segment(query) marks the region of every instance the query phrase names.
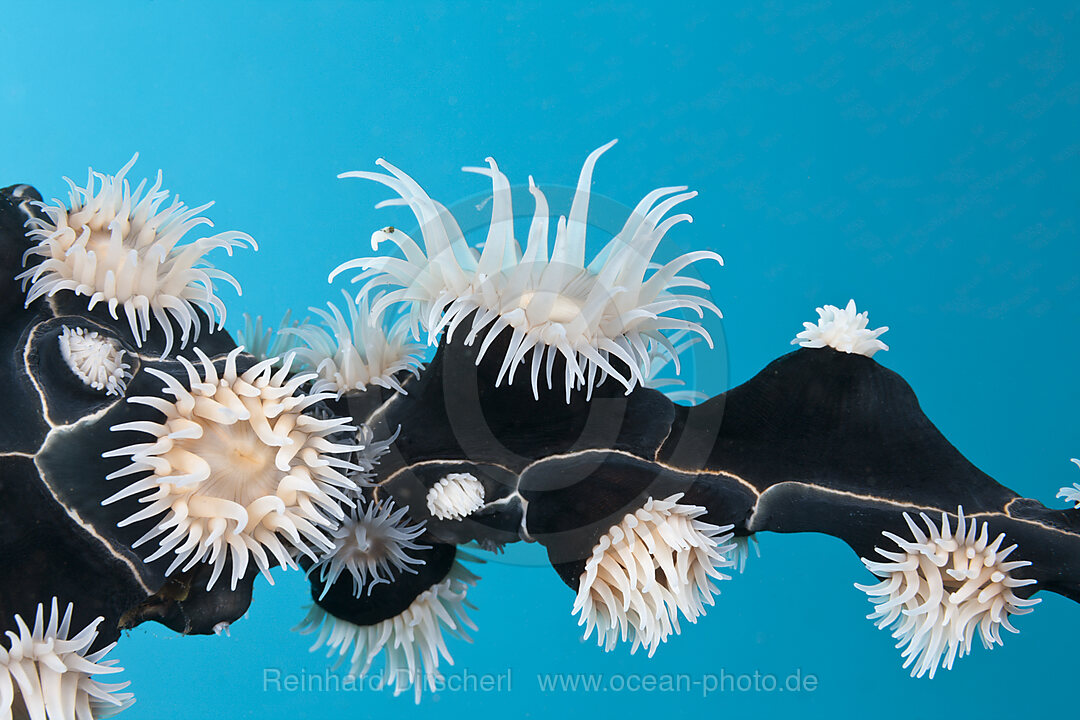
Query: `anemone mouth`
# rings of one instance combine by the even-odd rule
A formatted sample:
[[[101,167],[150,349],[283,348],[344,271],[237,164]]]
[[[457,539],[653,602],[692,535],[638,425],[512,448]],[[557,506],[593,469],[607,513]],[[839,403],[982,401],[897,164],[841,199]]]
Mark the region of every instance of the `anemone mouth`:
[[[371,312],[371,299],[363,292],[355,301],[343,290],[347,317],[332,303],[328,303],[329,312],[316,308],[309,309],[323,320],[325,328],[305,323],[282,330],[282,334],[292,337],[297,345],[294,350],[298,362],[318,375],[313,392],[332,392],[339,397],[348,391],[364,391],[372,384],[407,395],[397,376],[406,373],[418,375],[425,346],[410,340],[407,322],[396,322],[389,328],[383,327],[378,316]]]
[[[129,364],[124,361],[125,351],[116,339],[103,336],[96,331],[64,325],[57,339],[60,355],[73,374],[87,386],[110,396],[122,395],[131,376]]]
[[[317,572],[323,587],[321,600],[345,570],[352,576],[354,597],[359,597],[365,593],[370,594],[377,584],[392,582],[397,573],[416,573],[415,566],[423,565],[424,561],[411,555],[411,551],[430,549],[416,541],[424,532],[425,522],[413,523],[407,518],[408,506],[395,509],[393,500],[382,502],[372,500],[365,503],[361,500],[333,533],[334,547],[312,566],[308,573]]]
[[[317,418],[305,411],[333,394],[296,394],[301,386],[312,379],[312,375],[289,375],[293,358],[287,356],[275,373],[276,358],[258,362],[241,374],[236,367],[242,347],[229,352],[221,373],[200,349],[194,348],[202,368],[202,376],[187,358],[178,358],[187,372],[188,386],[158,369],[146,369],[164,382],[164,392],[175,401],[154,397],[129,397],[128,402],[148,406],[163,415],[159,422],[139,421],[113,426],[113,431],[134,431],[150,436],[151,441],[106,452],[103,457],[131,456],[130,464],[107,477],[111,480],[143,475],[104,501],[104,505],[137,495],[145,507],[120,522],[120,526],[152,520],[152,527],[133,547],[158,539],[158,547],[145,562],[173,555],[165,575],[205,562],[214,566],[207,588],[211,590],[231,558],[231,586],[234,590],[252,560],[269,582],[271,564],[294,569],[293,551],[317,560],[311,545],[328,552],[334,546],[327,534],[334,531],[354,502],[348,494],[371,466],[351,461],[350,454],[365,449],[363,445],[336,442],[332,435],[356,431],[349,418]]]
[[[485,501],[485,488],[478,478],[470,473],[449,473],[440,479],[428,492],[426,498],[427,509],[432,516],[441,520],[460,520],[471,514],[483,506]]]
[[[889,628],[902,651],[905,669],[910,667],[912,677],[934,676],[939,666],[950,670],[956,659],[971,653],[976,630],[986,649],[1002,644],[1001,631],[1018,632],[1009,621],[1009,616],[1026,614],[1041,600],[1017,595],[1015,589],[1035,584],[1037,580],[1015,578],[1013,572],[1032,563],[1025,561],[1006,561],[1016,548],[1015,544],[1003,549],[1004,532],[990,542],[987,523],[965,518],[962,506],[958,511],[956,533],[952,531],[949,517],[943,512],[939,528],[924,512],[919,514],[926,527],[925,532],[904,512],[913,540],[908,540],[889,532],[882,533],[898,546],[900,552],[876,549],[886,561],[862,560],[868,569],[883,581],[876,585],[857,585],[876,607],[868,617],[881,629]]]
[[[393,686],[395,697],[412,687],[415,701],[419,703],[425,686],[435,692],[442,677],[439,670],[440,660],[454,664],[446,643],[447,635],[471,642],[468,630],[476,631],[477,627],[468,616],[467,609],[474,608],[466,599],[468,590],[480,579],[460,562],[472,558],[459,551],[445,578],[417,596],[402,613],[372,625],[361,626],[334,616],[315,604],[297,630],[303,634],[320,632],[310,651],[327,647],[327,657],[338,657],[333,669],[340,667],[348,656],[350,677],[365,678],[379,654],[385,654],[384,678],[387,686]]]
[[[557,357],[565,358],[564,387],[568,403],[574,389],[589,392],[609,375],[631,392],[649,373],[651,349],[658,345],[669,348],[678,369],[678,352],[668,335],[681,330],[696,334],[711,345],[711,337],[699,321],[707,310],[720,318],[720,311],[704,296],[680,289],[709,290],[703,281],[679,275],[690,265],[706,260],[723,261],[715,252],[689,252],[661,266],[651,262],[663,237],[674,225],[692,220],[688,214],[666,216],[675,206],[697,195],[683,187],[662,188],[649,193],[633,211],[620,232],[589,262],[585,262],[586,228],[593,168],[599,156],[613,145],[613,141],[590,154],[582,169],[569,216],[557,218],[553,248],[548,247],[550,220],[546,198],[530,178],[529,189],[535,200],[535,210],[524,250],[514,236],[510,183],[491,157],[487,167],[463,170],[491,177],[494,197],[491,222],[482,253],[469,246],[456,220],[444,206],[430,198],[412,178],[383,160],[377,163],[389,173],[351,172],[340,175],[377,181],[397,192],[401,199],[380,204],[408,204],[421,224],[423,248],[402,231],[390,227],[373,235],[373,248],[388,239],[404,253],[404,259],[381,257],[355,259],[334,269],[330,280],[346,270],[361,269],[354,282],[365,281],[365,288],[390,288],[372,308],[376,315],[398,302],[410,307],[407,318],[416,338],[422,326],[432,344],[444,328],[448,337],[471,317],[464,343],[480,342],[479,363],[497,335],[508,328],[512,336],[496,381],[512,383],[518,367],[525,364],[538,400],[541,374],[546,376],[548,389],[553,389],[552,369]]]
[[[735,565],[736,544],[730,544],[732,525],[720,527],[696,519],[707,511],[704,507],[679,503],[684,494],[679,493],[662,500],[648,499],[642,508],[627,515],[600,538],[587,561],[580,579],[572,614],[580,614],[579,625],[585,625],[585,640],[596,630],[598,645],[611,652],[619,641],[632,642],[631,654],[646,646],[650,658],[669,635],[680,633],[679,614],[692,623],[705,613],[705,605],[712,605],[719,591],[712,581],[731,579],[719,569]]]
[[[221,248],[230,256],[234,248],[257,245],[251,237],[241,232],[223,232],[182,244],[183,237],[196,227],[213,223],[198,215],[212,204],[189,208],[176,197],[166,206],[169,191],[161,189],[162,172],[144,196],[145,179],[132,191],[125,176],[137,159],[137,154],[114,176],[91,172],[84,188],[69,180],[69,207],[58,200],[38,204],[43,214],[28,221],[29,237],[36,242],[23,256],[24,267],[35,257],[40,259],[17,276],[27,293],[26,305],[65,290],[88,298],[88,309],[104,303],[113,319],[119,319],[118,310],[122,307],[136,345],[141,347],[154,321],[166,336],[163,357],[170,354],[175,336],[173,321],[180,329],[179,347],[198,338],[202,323],[197,308],[206,314],[211,332],[224,326],[225,306],[215,293],[215,281],[227,282],[240,292],[239,283],[230,275],[214,268],[204,259],[210,251]]]
[[[829,305],[815,309],[819,317],[817,323],[804,322],[804,330],[798,334],[791,344],[809,348],[829,347],[842,352],[872,357],[877,351],[888,350],[888,346],[878,338],[890,328],[884,327],[872,330],[868,328],[868,312],[857,313],[855,302],[852,298],[844,309]]]
[[[120,692],[130,683],[105,683],[94,676],[122,672],[114,660],[105,660],[115,643],[94,652],[89,652],[97,637],[97,626],[104,620],[100,617],[74,635],[71,627],[73,604],[68,604],[63,615],[59,612],[58,601],[54,596],[48,613],[42,603],[37,606],[32,629],[18,613],[15,617],[17,632],[7,631],[8,648],[0,647],[0,716],[68,720],[112,717],[134,703],[134,695]]]

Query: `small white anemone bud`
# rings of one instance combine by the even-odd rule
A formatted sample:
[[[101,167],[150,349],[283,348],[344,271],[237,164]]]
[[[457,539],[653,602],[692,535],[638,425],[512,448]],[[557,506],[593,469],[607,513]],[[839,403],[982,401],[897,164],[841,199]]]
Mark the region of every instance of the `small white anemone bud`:
[[[815,309],[820,317],[817,323],[804,322],[805,329],[797,335],[791,344],[809,348],[819,348],[827,346],[839,351],[851,354],[859,354],[871,357],[880,350],[888,350],[888,346],[877,338],[889,329],[885,327],[872,330],[868,329],[868,312],[857,313],[855,302],[852,298],[844,309],[829,305]]]
[[[127,381],[130,377],[130,365],[124,362],[125,352],[117,340],[103,336],[96,331],[89,331],[82,327],[69,327],[64,325],[58,339],[58,343],[61,356],[73,374],[86,385],[95,390],[104,391],[107,396],[122,395],[126,388]]]
[[[426,497],[427,508],[431,515],[441,520],[459,520],[471,514],[484,505],[485,499],[485,490],[483,485],[472,473],[449,473],[438,481],[429,491]]]
[[[1055,497],[1063,499],[1067,502],[1074,504],[1074,509],[1080,508],[1080,484],[1074,483],[1072,487],[1062,487]],[[1080,459],[1073,458],[1070,460],[1080,468]]]

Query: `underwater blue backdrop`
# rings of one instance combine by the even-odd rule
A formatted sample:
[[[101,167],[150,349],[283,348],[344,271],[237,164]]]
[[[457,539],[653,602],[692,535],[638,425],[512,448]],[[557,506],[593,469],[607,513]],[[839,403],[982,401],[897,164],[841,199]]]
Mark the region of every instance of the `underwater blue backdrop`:
[[[87,166],[113,173],[138,150],[137,178],[165,169],[165,184],[192,205],[217,200],[210,214],[219,228],[247,230],[262,248],[218,263],[242,281],[241,299],[223,290],[233,331],[245,312],[276,318],[338,297],[325,278],[335,264],[369,250],[369,233],[385,224],[411,224],[401,209],[374,210],[386,189],[335,175],[388,158],[446,204],[483,196],[486,180],[458,172],[492,154],[515,183],[531,174],[542,187],[573,185],[587,152],[616,136],[621,142],[599,162],[594,191],[630,207],[652,187],[684,183],[701,192],[687,207],[696,221],[671,233],[672,247],[717,249],[727,266],[704,271],[725,318],[708,326],[721,340],[716,351],[695,348],[691,384],[712,395],[745,380],[781,353],[818,305],[857,299],[892,349],[875,358],[910,381],[932,421],[979,467],[1018,492],[1052,505],[1057,488],[1080,480],[1078,427],[1080,124],[1080,4],[845,2],[690,4],[468,3],[5,3],[0,14],[0,185],[31,182],[50,198],[65,193],[64,174],[82,182]],[[303,617],[308,591],[301,573],[278,573],[275,588],[259,579],[250,613],[225,637],[181,638],[156,625],[130,631],[115,651],[139,700],[123,718],[460,717],[650,716],[670,711],[829,719],[857,707],[882,720],[940,711],[995,716],[1018,710],[1035,717],[1074,711],[1076,605],[1050,594],[993,653],[981,649],[932,681],[909,679],[888,636],[864,619],[870,604],[851,584],[871,578],[847,547],[830,537],[767,535],[743,575],[724,583],[716,607],[649,658],[582,642],[570,610],[573,597],[534,547],[516,547],[479,569],[475,642],[450,644],[463,690],[426,695],[422,705],[375,690],[290,690],[273,677],[322,675],[328,663],[291,629]],[[541,689],[544,673],[597,673],[605,690]],[[736,687],[755,674],[802,678],[799,692]],[[508,674],[498,689],[484,691],[479,680]],[[705,692],[723,673],[735,679]]]

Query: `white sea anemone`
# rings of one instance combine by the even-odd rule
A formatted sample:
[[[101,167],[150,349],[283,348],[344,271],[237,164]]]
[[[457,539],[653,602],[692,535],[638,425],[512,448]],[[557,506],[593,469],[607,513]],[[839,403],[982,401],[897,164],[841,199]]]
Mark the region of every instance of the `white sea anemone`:
[[[393,686],[395,697],[412,686],[415,700],[419,702],[425,684],[434,692],[441,677],[439,670],[440,658],[452,665],[453,661],[445,641],[445,634],[472,642],[465,628],[477,630],[465,611],[473,606],[466,601],[467,590],[480,579],[461,564],[460,559],[470,559],[458,550],[458,556],[446,577],[418,596],[401,614],[369,626],[362,626],[337,618],[315,604],[297,629],[305,635],[320,630],[311,652],[324,646],[328,648],[327,657],[339,656],[334,668],[340,667],[348,654],[350,666],[349,676],[364,678],[379,654],[385,650],[386,662],[383,676],[387,686]]]
[[[7,631],[8,648],[0,647],[0,718],[27,717],[31,720],[88,720],[111,717],[130,706],[134,701],[134,695],[120,692],[130,683],[105,683],[94,676],[122,672],[114,660],[104,660],[116,643],[89,653],[97,637],[97,627],[104,619],[100,617],[76,634],[71,634],[72,605],[68,604],[62,618],[54,596],[48,616],[44,605],[38,604],[32,630],[18,613],[14,617],[18,632]]]
[[[438,481],[429,491],[426,497],[427,509],[432,516],[442,520],[458,520],[464,518],[483,506],[485,499],[485,490],[483,485],[472,473],[449,473]]]
[[[844,309],[829,305],[815,309],[819,316],[818,323],[804,322],[805,329],[797,335],[791,344],[809,348],[831,347],[839,351],[852,354],[859,354],[871,357],[880,350],[888,350],[888,346],[877,338],[889,329],[885,326],[874,330],[868,329],[868,312],[857,313],[855,302],[852,298]]]
[[[1064,487],[1060,489],[1055,497],[1063,499],[1067,502],[1074,503],[1074,509],[1080,509],[1080,484],[1074,483],[1072,488]],[[1070,460],[1080,468],[1080,459],[1074,458]]]
[[[230,351],[221,374],[199,348],[195,348],[203,369],[202,378],[189,360],[179,358],[187,372],[190,389],[173,377],[152,367],[145,370],[164,381],[166,394],[176,398],[173,402],[157,397],[130,397],[128,402],[149,406],[164,415],[160,422],[138,421],[113,426],[113,431],[136,431],[151,436],[152,441],[105,452],[104,457],[132,456],[130,465],[108,476],[109,480],[150,472],[104,501],[103,505],[146,492],[139,500],[148,506],[119,523],[123,526],[150,519],[153,527],[135,543],[135,548],[164,534],[147,563],[173,553],[166,575],[181,567],[186,571],[202,561],[214,565],[208,588],[212,587],[232,556],[232,588],[245,573],[250,558],[272,584],[269,570],[273,560],[285,568],[296,568],[288,547],[317,559],[308,542],[328,552],[334,545],[325,533],[334,531],[353,502],[342,490],[357,490],[357,483],[342,472],[362,472],[363,468],[337,456],[363,449],[355,445],[336,442],[328,436],[354,429],[349,418],[315,418],[304,411],[332,394],[296,395],[298,388],[313,377],[307,374],[290,377],[291,355],[274,374],[275,359],[259,362],[240,375],[235,364],[241,348]]]
[[[346,302],[348,321],[334,304],[328,303],[329,313],[316,308],[309,309],[321,318],[329,330],[305,323],[294,329],[285,329],[283,333],[293,336],[308,347],[298,346],[295,352],[298,361],[319,374],[313,390],[334,392],[338,397],[350,390],[365,391],[370,384],[405,393],[396,376],[403,371],[418,375],[422,362],[419,356],[426,347],[409,339],[409,330],[405,323],[397,323],[388,331],[370,309],[368,295],[362,294],[355,303],[348,293],[344,293]]]
[[[424,531],[424,522],[413,523],[407,518],[408,506],[395,509],[393,499],[382,503],[371,499],[366,504],[362,501],[348,514],[337,530],[333,531],[334,547],[312,566],[309,572],[318,572],[319,579],[324,585],[320,600],[346,569],[351,574],[353,581],[353,594],[359,598],[366,589],[368,595],[378,583],[391,583],[396,573],[405,572],[415,574],[414,566],[422,566],[424,561],[410,555],[409,551],[429,548],[415,541]]]
[[[58,343],[61,356],[74,375],[86,385],[95,390],[104,391],[108,396],[124,394],[129,376],[130,365],[124,362],[125,352],[117,340],[100,335],[97,331],[88,331],[84,328],[63,326],[58,339]]]
[[[887,531],[882,534],[897,544],[899,551],[876,550],[887,562],[862,559],[868,570],[884,580],[876,585],[857,585],[877,607],[868,617],[881,629],[892,626],[892,637],[898,640],[897,647],[903,648],[904,668],[911,667],[911,677],[933,676],[939,666],[951,669],[956,658],[970,653],[976,629],[986,649],[1002,644],[1000,629],[1017,632],[1008,619],[1010,615],[1028,614],[1039,599],[1017,597],[1014,589],[1034,584],[1037,580],[1015,578],[1011,573],[1032,563],[1024,561],[1005,561],[1017,546],[1001,549],[1005,533],[988,542],[988,523],[965,519],[962,507],[958,511],[957,530],[953,535],[948,515],[942,513],[940,529],[925,513],[919,513],[928,530],[924,533],[908,514],[903,513],[914,540],[907,540]]]
[[[181,328],[180,347],[199,336],[201,321],[197,307],[208,316],[212,333],[216,313],[218,330],[225,324],[225,305],[215,294],[214,281],[221,280],[241,289],[233,276],[214,268],[204,259],[211,250],[223,248],[230,256],[234,247],[257,247],[252,237],[240,232],[224,232],[179,245],[184,236],[198,225],[213,225],[208,219],[197,216],[213,203],[189,209],[176,197],[162,209],[169,192],[161,189],[161,171],[144,197],[145,180],[132,192],[125,176],[137,159],[137,153],[114,177],[91,171],[85,188],[69,180],[69,208],[56,199],[52,204],[38,203],[45,216],[29,220],[29,237],[37,243],[23,254],[24,267],[33,256],[43,258],[16,277],[27,291],[26,304],[64,290],[87,296],[89,309],[102,302],[114,319],[118,319],[117,309],[122,306],[136,345],[141,347],[151,324],[151,314],[164,333],[166,342],[163,356],[168,356],[175,338],[170,316]]]
[[[585,262],[587,218],[593,167],[600,155],[614,144],[614,140],[590,154],[582,170],[569,216],[558,218],[553,249],[548,251],[549,217],[546,198],[530,179],[529,188],[537,203],[524,252],[514,236],[510,183],[490,157],[489,168],[463,168],[492,178],[493,188],[492,222],[481,254],[469,246],[456,220],[443,205],[431,199],[411,177],[381,159],[377,163],[391,174],[351,172],[340,175],[377,181],[397,192],[400,198],[379,205],[409,205],[420,224],[424,249],[402,231],[391,228],[373,234],[373,247],[388,239],[402,250],[405,259],[382,257],[357,258],[336,268],[330,278],[349,269],[363,270],[353,281],[368,280],[368,287],[387,286],[394,288],[372,306],[377,315],[393,303],[409,303],[411,326],[423,325],[432,344],[444,327],[448,337],[471,316],[465,344],[481,339],[478,364],[500,332],[510,327],[511,337],[496,383],[512,382],[517,369],[531,352],[530,373],[534,396],[538,398],[541,372],[551,389],[553,365],[559,355],[565,360],[564,386],[568,402],[573,389],[585,387],[587,394],[609,374],[630,391],[648,375],[651,345],[662,344],[678,356],[665,332],[687,329],[712,343],[702,324],[668,314],[688,310],[700,319],[706,310],[721,316],[714,304],[699,295],[674,293],[677,288],[709,289],[704,282],[677,274],[696,261],[723,260],[713,251],[690,252],[658,268],[650,263],[661,239],[677,223],[692,220],[686,213],[664,218],[674,206],[697,195],[683,187],[662,188],[649,193],[636,207],[620,232],[589,262]],[[613,358],[622,363],[625,371],[612,364]]]
[[[705,604],[712,605],[719,591],[711,580],[731,579],[718,569],[733,566],[736,546],[730,543],[732,525],[720,527],[695,519],[707,511],[704,507],[679,503],[684,494],[679,493],[662,500],[648,499],[642,508],[627,515],[604,535],[593,549],[580,579],[572,614],[581,614],[578,625],[585,625],[585,640],[596,628],[598,645],[610,652],[619,640],[632,642],[631,654],[644,645],[651,656],[669,636],[680,632],[678,613],[694,624],[705,611]]]
[[[245,321],[243,329],[236,333],[237,344],[243,346],[246,352],[259,360],[264,360],[277,357],[283,357],[290,352],[295,350],[298,344],[296,336],[285,331],[298,327],[301,323],[291,320],[291,311],[287,310],[276,328],[264,326],[263,316],[256,316],[253,320],[246,312],[243,316]]]

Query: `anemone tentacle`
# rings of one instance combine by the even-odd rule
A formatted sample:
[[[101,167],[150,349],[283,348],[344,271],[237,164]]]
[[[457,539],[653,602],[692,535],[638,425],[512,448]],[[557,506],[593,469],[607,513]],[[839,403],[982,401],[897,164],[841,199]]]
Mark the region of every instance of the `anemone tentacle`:
[[[297,348],[298,342],[296,336],[286,331],[301,326],[302,322],[291,320],[291,310],[287,310],[276,328],[264,325],[264,318],[260,315],[252,319],[250,315],[244,313],[244,327],[236,334],[237,344],[243,346],[246,352],[259,360],[283,357]]]
[[[1055,497],[1063,499],[1066,501],[1074,504],[1074,509],[1080,508],[1080,484],[1074,482],[1072,487],[1062,487]],[[1070,460],[1080,468],[1080,459],[1073,458]]]

